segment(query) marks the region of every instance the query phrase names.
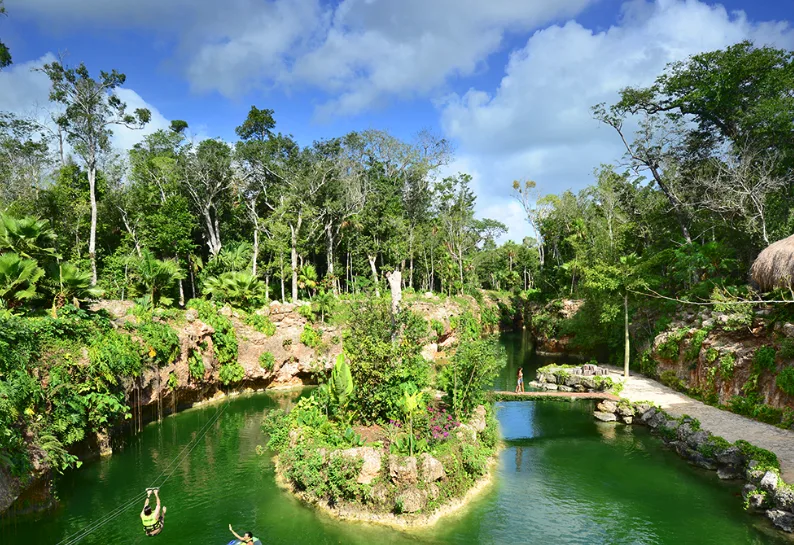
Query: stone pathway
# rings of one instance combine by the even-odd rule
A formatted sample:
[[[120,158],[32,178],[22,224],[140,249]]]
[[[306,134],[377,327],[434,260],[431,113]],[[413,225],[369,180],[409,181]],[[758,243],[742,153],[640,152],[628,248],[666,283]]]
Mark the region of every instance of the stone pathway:
[[[794,484],[794,431],[785,430],[763,423],[702,403],[663,385],[656,381],[640,375],[633,375],[626,381],[621,396],[633,402],[650,401],[656,404],[673,416],[678,417],[686,414],[699,420],[703,429],[732,442],[742,439],[754,445],[775,453],[780,463],[782,477],[788,484]],[[612,373],[613,380],[623,380],[622,375]]]

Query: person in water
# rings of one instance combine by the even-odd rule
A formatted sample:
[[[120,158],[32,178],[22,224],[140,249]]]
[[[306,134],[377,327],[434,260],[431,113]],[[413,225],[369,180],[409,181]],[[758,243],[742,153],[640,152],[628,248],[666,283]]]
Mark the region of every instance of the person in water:
[[[261,541],[257,537],[253,536],[252,532],[245,532],[245,535],[241,537],[241,536],[236,533],[233,529],[231,524],[229,524],[229,529],[232,533],[238,540],[239,542],[244,543],[252,543]]]
[[[150,489],[146,490],[147,496],[143,509],[140,514],[144,529],[147,536],[153,536],[157,535],[162,531],[164,524],[164,519],[166,512],[166,507],[161,506],[161,501],[159,497],[159,488]],[[154,492],[156,499],[156,506],[153,512],[149,504],[152,492]]]
[[[524,392],[523,373],[523,369],[519,368],[518,372],[518,376],[517,385],[515,391],[516,393],[520,392]]]

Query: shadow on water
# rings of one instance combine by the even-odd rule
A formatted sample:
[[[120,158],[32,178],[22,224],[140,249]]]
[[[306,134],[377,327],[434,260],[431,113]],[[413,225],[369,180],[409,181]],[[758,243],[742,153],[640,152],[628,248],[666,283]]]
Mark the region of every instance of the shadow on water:
[[[164,532],[156,538],[170,545],[197,545],[226,544],[231,537],[227,528],[231,522],[237,530],[251,530],[267,544],[451,544],[635,544],[706,545],[791,543],[770,532],[764,520],[744,513],[737,483],[723,483],[713,474],[688,466],[643,428],[597,424],[592,417],[592,402],[565,403],[542,401],[501,403],[496,406],[505,444],[494,484],[462,513],[444,519],[432,529],[404,532],[360,524],[340,523],[304,506],[275,486],[272,458],[255,454],[257,445],[265,443],[260,424],[264,413],[285,403],[284,398],[262,394],[236,397],[162,488],[163,503],[169,508]],[[0,528],[0,544],[56,543],[104,516],[149,485],[215,415],[217,404],[193,409],[146,427],[140,435],[130,438],[125,450],[106,460],[89,463],[59,480],[60,508],[42,515],[6,520]],[[534,377],[534,370],[552,359],[533,357],[530,339],[521,333],[502,337],[509,360],[495,387],[513,390],[518,366],[522,366],[527,381]],[[134,544],[146,541],[137,515],[142,505],[134,505],[79,543],[94,544]]]

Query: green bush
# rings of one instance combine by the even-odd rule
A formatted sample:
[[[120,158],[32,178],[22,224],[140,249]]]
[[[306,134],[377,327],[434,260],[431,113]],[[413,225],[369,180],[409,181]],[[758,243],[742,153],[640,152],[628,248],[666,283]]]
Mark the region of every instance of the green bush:
[[[709,333],[709,329],[700,329],[691,338],[689,347],[687,349],[684,355],[685,361],[691,362],[693,361],[697,361],[704,341],[707,337]]]
[[[674,389],[678,391],[685,392],[688,390],[686,383],[681,379],[677,375],[675,371],[671,370],[667,370],[662,372],[659,378],[661,382],[669,387]]]
[[[755,446],[743,440],[737,440],[735,444],[745,456],[748,461],[753,460],[759,462],[759,466],[757,469],[763,470],[767,469],[776,470],[780,468],[777,456],[772,452]]]
[[[736,358],[734,353],[730,352],[720,357],[719,362],[719,373],[721,377],[725,380],[729,380],[733,377]]]
[[[159,366],[169,365],[175,361],[179,355],[180,343],[178,336],[174,330],[166,324],[153,322],[147,322],[138,326],[136,330],[144,345],[142,350],[146,358],[152,349],[155,351],[155,360]]]
[[[309,323],[305,324],[302,332],[300,336],[300,342],[306,346],[312,348],[316,348],[320,346],[321,340],[321,336]]]
[[[257,331],[264,334],[268,337],[270,337],[276,333],[276,325],[272,323],[269,317],[256,314],[248,314],[243,321],[245,323],[253,328]]]
[[[217,359],[221,365],[233,364],[237,362],[238,352],[238,347],[236,335],[232,322],[227,318],[219,314],[214,304],[210,302],[198,299],[193,299],[188,302],[187,307],[197,311],[201,320],[211,326],[215,331],[212,337]]]
[[[439,338],[444,334],[445,328],[444,324],[438,320],[434,319],[430,323],[430,328],[436,333],[436,337]]]
[[[260,367],[268,371],[272,371],[275,366],[275,359],[272,353],[268,352],[265,352],[260,355],[259,359],[259,363]]]
[[[349,404],[349,409],[366,423],[386,422],[391,418],[398,419],[401,414],[400,404],[405,392],[423,391],[430,383],[430,365],[421,355],[421,350],[426,341],[428,332],[427,323],[423,318],[407,309],[399,313],[396,322],[393,326],[388,303],[380,300],[368,300],[355,305],[350,324],[343,341],[344,349],[356,389]]]
[[[754,371],[760,374],[764,371],[774,372],[776,368],[775,362],[776,352],[774,348],[770,346],[763,346],[756,351],[754,355],[753,365]]]
[[[778,353],[781,359],[785,362],[792,362],[794,359],[794,339],[786,338],[781,341],[780,346]]]
[[[790,396],[794,396],[794,367],[785,367],[778,375],[776,378],[776,384],[779,389],[785,393]]]
[[[680,346],[681,342],[688,332],[688,328],[680,328],[668,334],[668,335],[665,341],[660,344],[657,348],[657,354],[665,359],[672,360],[677,359],[680,353]]]
[[[443,369],[439,377],[439,386],[446,394],[447,403],[451,405],[453,412],[458,419],[468,416],[477,405],[484,403],[486,390],[491,387],[500,370],[504,366],[506,361],[504,349],[494,338],[467,342],[460,345],[448,364]]]
[[[203,360],[200,352],[195,350],[194,350],[188,360],[189,370],[190,376],[195,380],[199,381],[203,380],[205,373],[205,369]]]
[[[245,375],[245,369],[238,363],[222,364],[219,370],[219,379],[223,385],[228,385],[242,381]]]

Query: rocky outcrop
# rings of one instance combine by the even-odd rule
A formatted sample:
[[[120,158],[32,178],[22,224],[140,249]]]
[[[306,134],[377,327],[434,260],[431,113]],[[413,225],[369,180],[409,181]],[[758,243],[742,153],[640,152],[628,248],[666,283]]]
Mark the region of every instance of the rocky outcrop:
[[[536,373],[536,380],[529,383],[530,386],[544,390],[570,392],[604,392],[614,389],[615,383],[609,375],[609,369],[591,364],[585,364],[581,366],[551,365],[540,368]]]

